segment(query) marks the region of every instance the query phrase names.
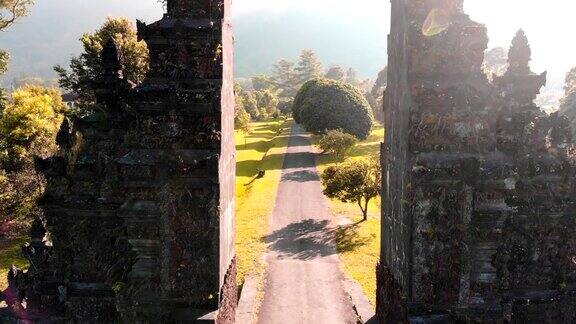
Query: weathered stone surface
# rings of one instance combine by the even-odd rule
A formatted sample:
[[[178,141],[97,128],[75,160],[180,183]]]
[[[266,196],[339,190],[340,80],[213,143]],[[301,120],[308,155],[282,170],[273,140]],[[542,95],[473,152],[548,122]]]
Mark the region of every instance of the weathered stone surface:
[[[490,83],[481,68],[483,54],[487,46],[486,28],[463,13],[461,0],[393,0],[392,5],[392,28],[389,40],[389,70],[385,117],[387,135],[382,157],[384,174],[383,207],[382,262],[394,278],[379,275],[380,287],[395,287],[399,292],[378,297],[380,303],[398,303],[398,298],[387,300],[387,296],[403,295],[409,316],[449,315],[458,320],[477,320],[530,318],[518,313],[528,308],[518,306],[527,292],[533,302],[561,302],[574,282],[576,248],[573,244],[576,212],[574,147],[567,122],[555,114],[546,116],[533,102],[546,80],[546,74],[537,75],[530,70],[530,49],[526,36],[519,30],[510,49],[510,69]],[[542,291],[557,291],[559,295],[554,300],[545,298]],[[384,321],[390,313],[385,305],[380,305],[381,317]],[[555,306],[542,306],[551,310]]]
[[[237,300],[234,225],[235,151],[233,121],[234,115],[232,57],[232,35],[228,0],[184,1],[168,0],[168,12],[161,21],[149,25],[138,23],[138,36],[148,43],[151,59],[151,70],[142,84],[136,86],[124,80],[122,59],[114,41],[107,42],[101,57],[106,72],[94,84],[98,107],[88,116],[64,122],[57,139],[62,151],[59,155],[46,161],[39,160],[37,164],[47,177],[48,187],[41,203],[45,218],[36,224],[32,244],[23,250],[34,266],[27,272],[14,271],[10,289],[15,292],[12,307],[26,299],[28,316],[40,319],[64,318],[78,322],[168,322],[184,314],[208,314],[218,310],[218,323],[233,323]]]

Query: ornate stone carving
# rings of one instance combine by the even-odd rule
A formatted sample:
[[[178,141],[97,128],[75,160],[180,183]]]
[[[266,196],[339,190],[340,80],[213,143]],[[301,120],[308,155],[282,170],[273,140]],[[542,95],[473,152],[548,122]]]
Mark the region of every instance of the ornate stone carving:
[[[525,34],[519,30],[510,47],[508,72],[489,83],[481,68],[482,58],[488,42],[485,26],[472,21],[462,12],[462,1],[420,0],[393,0],[392,5],[392,27],[389,43],[388,86],[386,96],[386,141],[382,159],[384,173],[382,262],[391,272],[379,277],[381,287],[394,280],[404,296],[409,316],[426,320],[442,318],[458,321],[485,321],[528,318],[514,312],[528,309],[518,306],[525,300],[559,303],[576,284],[574,276],[575,264],[568,261],[576,254],[573,235],[576,199],[574,147],[567,121],[555,114],[547,115],[533,102],[546,80],[546,73],[538,75],[530,70],[531,51]],[[398,304],[398,299],[387,295],[379,297],[379,303]],[[386,320],[397,321],[387,312],[380,315]],[[550,317],[552,307],[542,306]],[[386,305],[379,305],[378,310],[386,311]]]
[[[97,104],[89,114],[64,121],[56,139],[62,150],[59,155],[47,160],[38,159],[37,166],[47,177],[48,186],[40,205],[44,208],[44,220],[35,222],[31,244],[23,249],[33,265],[28,273],[15,269],[11,275],[11,291],[15,292],[11,305],[17,313],[23,299],[27,302],[27,316],[35,319],[86,322],[168,322],[189,321],[222,308],[218,316],[219,323],[233,323],[236,303],[234,240],[234,185],[235,173],[233,125],[234,116],[232,71],[226,68],[232,61],[232,33],[228,18],[223,15],[230,2],[221,0],[199,1],[169,0],[167,14],[161,21],[148,25],[138,22],[138,34],[149,46],[152,69],[142,84],[134,85],[124,79],[122,54],[112,39],[106,43],[101,55],[103,73],[93,83]]]

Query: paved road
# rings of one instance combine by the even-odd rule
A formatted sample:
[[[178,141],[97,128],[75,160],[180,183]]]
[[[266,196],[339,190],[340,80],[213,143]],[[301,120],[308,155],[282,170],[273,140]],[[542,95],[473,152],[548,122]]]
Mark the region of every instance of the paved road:
[[[327,201],[323,195],[315,164],[313,149],[306,134],[296,125],[290,139],[284,162],[281,181],[278,191],[277,200],[270,224],[271,234],[267,237],[269,251],[265,257],[269,265],[264,297],[259,316],[259,323],[264,324],[280,323],[285,324],[300,323],[321,324],[356,323],[356,318],[351,301],[343,289],[343,277],[339,265],[339,259],[333,238]]]

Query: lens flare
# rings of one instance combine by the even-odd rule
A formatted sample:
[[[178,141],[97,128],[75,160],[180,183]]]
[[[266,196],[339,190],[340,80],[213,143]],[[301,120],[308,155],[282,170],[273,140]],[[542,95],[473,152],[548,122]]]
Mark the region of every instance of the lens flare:
[[[429,37],[435,36],[445,31],[449,27],[450,23],[449,14],[447,10],[439,9],[440,8],[435,8],[430,11],[422,27],[422,35]]]

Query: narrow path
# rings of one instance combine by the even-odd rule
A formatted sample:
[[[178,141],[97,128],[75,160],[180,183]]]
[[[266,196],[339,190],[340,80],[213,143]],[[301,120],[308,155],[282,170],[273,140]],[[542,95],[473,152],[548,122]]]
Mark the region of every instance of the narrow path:
[[[269,266],[265,289],[265,294],[259,317],[259,323],[264,324],[280,323],[285,324],[356,323],[356,316],[353,310],[353,306],[343,287],[343,275],[339,266],[339,260],[330,221],[331,217],[328,208],[328,203],[323,194],[315,163],[314,152],[308,137],[299,126],[295,126],[292,131],[285,157],[275,208],[270,222],[271,234],[267,237],[269,253],[265,256]]]

